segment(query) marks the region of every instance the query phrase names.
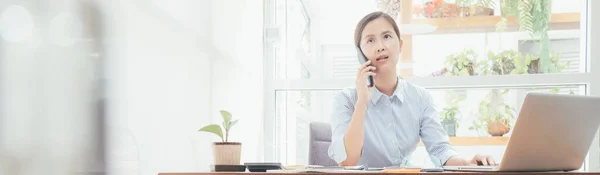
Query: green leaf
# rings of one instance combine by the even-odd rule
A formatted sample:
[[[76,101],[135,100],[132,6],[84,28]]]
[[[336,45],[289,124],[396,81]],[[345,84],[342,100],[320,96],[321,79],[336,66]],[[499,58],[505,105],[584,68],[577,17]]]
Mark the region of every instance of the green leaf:
[[[233,128],[233,124],[234,126],[239,120],[240,119],[235,119],[237,120],[232,121],[229,126],[229,130],[232,126]]]
[[[220,113],[223,119],[223,127],[225,128],[229,128],[229,126],[228,126],[231,120],[232,115],[228,111],[222,110],[220,110]]]
[[[488,51],[487,57],[489,58],[487,59],[494,59],[495,57],[494,53],[492,51]]]
[[[495,0],[478,0],[476,4],[476,5],[485,7],[492,8],[493,10],[494,6],[495,8],[496,2]]]
[[[218,135],[221,139],[223,142],[224,140],[222,130],[220,126],[215,124],[211,124],[211,125],[206,126],[200,129],[199,130],[199,131],[208,132]]]

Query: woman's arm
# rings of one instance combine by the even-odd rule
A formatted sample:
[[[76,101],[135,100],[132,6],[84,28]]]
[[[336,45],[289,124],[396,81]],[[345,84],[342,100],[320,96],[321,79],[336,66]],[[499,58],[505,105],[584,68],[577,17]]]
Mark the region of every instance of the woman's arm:
[[[366,78],[369,76],[376,76],[376,74],[371,71],[377,69],[374,67],[369,65],[371,61],[369,60],[358,68],[357,72],[356,87],[355,91],[346,89],[340,93],[338,93],[334,99],[332,119],[332,146],[330,146],[329,154],[340,166],[356,166],[362,154],[364,135],[364,126],[367,107],[370,99],[370,95],[372,91],[372,87],[367,86]]]
[[[459,159],[456,159],[458,154],[452,147],[449,143],[449,138],[447,134],[438,120],[439,118],[432,99],[431,95],[424,88],[421,92],[422,106],[424,109],[423,114],[421,117],[420,135],[423,142],[429,155],[437,159],[441,165],[445,165],[447,163],[456,164],[460,164]]]
[[[344,135],[344,145],[346,149],[346,154],[348,155],[346,160],[340,163],[341,166],[353,166],[357,165],[360,158],[362,154],[363,143],[364,137],[364,132],[365,114],[368,102],[368,100],[365,102],[361,101],[357,101],[348,129]]]
[[[346,89],[335,95],[332,106],[333,108],[331,119],[332,137],[332,142],[328,152],[329,156],[341,166],[355,166],[358,162],[362,154],[364,135],[365,114],[368,102],[364,102],[360,100],[356,100],[357,98],[351,90]]]
[[[425,109],[421,121],[421,138],[426,146],[428,153],[435,157],[440,161],[441,165],[448,166],[484,165],[498,165],[491,156],[485,155],[477,155],[470,160],[460,156],[458,154],[449,143],[449,137],[438,120],[439,119],[432,100],[431,96],[428,92],[424,91],[423,96],[422,94]]]

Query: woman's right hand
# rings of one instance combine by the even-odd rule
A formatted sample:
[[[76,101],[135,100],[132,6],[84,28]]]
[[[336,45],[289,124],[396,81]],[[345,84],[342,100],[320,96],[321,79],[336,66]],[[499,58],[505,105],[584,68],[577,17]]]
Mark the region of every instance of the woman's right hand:
[[[367,62],[360,66],[357,72],[356,85],[357,95],[358,99],[357,100],[366,104],[370,98],[372,87],[369,87],[368,80],[368,76],[374,76],[377,74],[371,71],[377,69],[373,66],[369,66],[370,63],[371,65],[371,60],[368,60]]]

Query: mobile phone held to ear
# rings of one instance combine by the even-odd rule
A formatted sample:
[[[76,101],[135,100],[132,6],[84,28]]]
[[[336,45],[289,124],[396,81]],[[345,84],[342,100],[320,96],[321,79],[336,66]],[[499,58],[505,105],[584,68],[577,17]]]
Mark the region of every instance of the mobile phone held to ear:
[[[361,50],[360,47],[357,47],[357,50],[358,60],[361,65],[367,62],[367,58],[366,57]],[[373,76],[371,75],[369,75],[368,79],[369,83],[369,87],[374,87],[374,83]],[[371,70],[370,70],[371,72],[373,71]]]

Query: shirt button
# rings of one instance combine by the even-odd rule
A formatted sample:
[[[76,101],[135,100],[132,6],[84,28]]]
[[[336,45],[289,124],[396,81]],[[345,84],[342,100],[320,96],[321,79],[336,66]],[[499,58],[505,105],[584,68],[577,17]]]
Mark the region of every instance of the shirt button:
[[[396,146],[397,142],[398,141],[393,140],[392,139],[392,144],[395,144]]]
[[[390,126],[391,128],[392,124],[391,122],[387,124],[389,125],[387,126]]]

